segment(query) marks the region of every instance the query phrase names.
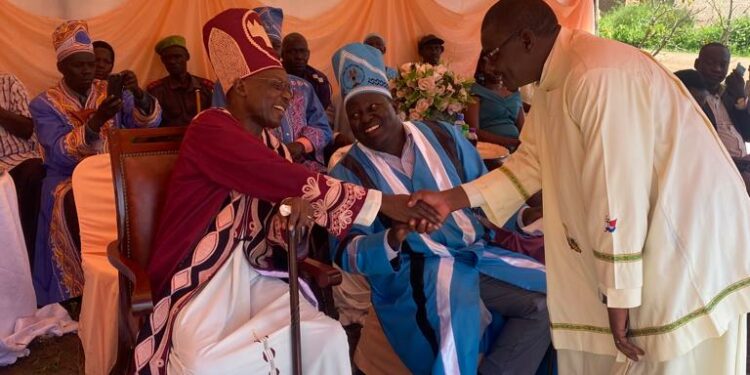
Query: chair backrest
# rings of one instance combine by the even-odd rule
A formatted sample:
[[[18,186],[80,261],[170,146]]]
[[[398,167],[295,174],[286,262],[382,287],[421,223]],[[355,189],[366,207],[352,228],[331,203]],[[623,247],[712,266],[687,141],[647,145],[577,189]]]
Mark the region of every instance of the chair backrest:
[[[113,129],[109,135],[109,147],[114,180],[117,211],[118,237],[120,241],[120,251],[128,258],[137,262],[145,268],[149,259],[152,244],[157,228],[159,214],[165,201],[168,181],[171,175],[186,128],[182,127],[171,127],[152,129]]]
[[[78,219],[80,232],[82,260],[89,254],[95,254],[106,256],[108,244],[117,239],[117,221],[114,186],[109,153],[87,157],[78,164],[73,172],[72,179],[73,191]]]

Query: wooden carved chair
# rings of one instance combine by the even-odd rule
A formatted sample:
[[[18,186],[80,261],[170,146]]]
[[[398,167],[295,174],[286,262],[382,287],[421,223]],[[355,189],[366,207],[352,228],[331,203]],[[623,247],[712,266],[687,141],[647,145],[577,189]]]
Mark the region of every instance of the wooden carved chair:
[[[151,285],[145,270],[149,257],[158,222],[158,215],[165,201],[166,189],[186,128],[182,127],[171,127],[154,129],[112,130],[109,135],[109,146],[114,183],[117,215],[118,239],[108,246],[108,259],[120,274],[120,310],[118,318],[119,331],[118,346],[118,360],[112,372],[120,375],[130,369],[135,340],[142,321],[147,319],[153,308]],[[342,281],[340,271],[319,261],[308,258],[299,264],[300,274],[312,284],[318,292],[328,290]],[[320,305],[322,311],[332,311],[333,307]]]

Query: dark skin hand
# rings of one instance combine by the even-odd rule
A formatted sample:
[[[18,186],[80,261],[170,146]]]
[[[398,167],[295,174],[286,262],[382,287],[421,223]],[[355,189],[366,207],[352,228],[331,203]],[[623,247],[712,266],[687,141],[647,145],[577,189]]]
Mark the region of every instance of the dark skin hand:
[[[640,356],[644,355],[645,353],[642,349],[633,344],[627,336],[629,323],[629,310],[625,308],[608,308],[610,326],[612,333],[615,345],[619,351],[626,355],[630,359],[634,361],[638,361]]]
[[[745,96],[744,87],[745,89],[745,82],[741,75],[734,71],[728,75],[725,81],[726,88],[727,94],[734,98],[744,98]]]
[[[144,94],[143,90],[139,86],[137,77],[134,72],[129,70],[125,70],[120,73],[122,77],[122,81],[124,89],[131,91],[137,100],[141,100]]]
[[[33,134],[33,123],[31,119],[17,114],[4,109],[0,108],[0,126],[13,135],[22,139],[29,140]]]
[[[291,155],[294,160],[297,160],[302,157],[305,153],[304,147],[301,143],[297,142],[293,142],[286,144],[286,145]]]
[[[387,235],[387,240],[390,247],[396,250],[405,239],[408,233],[412,231],[409,225],[405,223],[397,222],[393,222],[393,223]]]
[[[440,213],[428,204],[421,202],[417,202],[413,205],[409,206],[407,204],[411,197],[407,195],[383,195],[380,212],[397,222],[407,223],[411,229],[420,233],[431,232],[439,228],[446,217],[441,217]]]
[[[313,209],[310,203],[298,197],[293,198],[287,198],[281,203],[287,205],[291,208],[291,212],[289,216],[284,216],[279,214],[280,223],[283,224],[284,228],[289,231],[294,230],[298,233],[304,233],[314,225],[313,214]]]
[[[470,203],[466,194],[462,188],[460,186],[440,192],[422,190],[412,194],[408,202],[409,207],[415,207],[421,203],[428,205],[437,213],[438,217],[441,222],[452,212],[456,210],[470,207]]]
[[[88,127],[94,132],[98,133],[105,122],[106,122],[115,116],[121,109],[123,104],[122,99],[115,96],[109,96],[101,103],[92,117],[88,122]]]
[[[522,220],[525,225],[528,225],[543,217],[543,208],[540,206],[536,207],[530,207],[523,211]]]

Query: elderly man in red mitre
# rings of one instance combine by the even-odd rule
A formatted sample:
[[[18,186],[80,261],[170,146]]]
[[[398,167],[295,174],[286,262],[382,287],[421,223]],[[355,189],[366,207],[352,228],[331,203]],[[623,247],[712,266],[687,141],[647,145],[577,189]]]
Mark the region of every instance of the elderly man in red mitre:
[[[379,212],[401,222],[410,222],[423,231],[441,222],[428,206],[406,209],[407,196],[386,196],[377,191],[342,182],[311,171],[300,165],[291,163],[289,150],[268,131],[278,127],[291,98],[289,81],[256,13],[246,9],[229,9],[212,18],[203,28],[204,45],[228,100],[226,109],[209,109],[194,117],[187,131],[171,179],[148,270],[154,292],[155,309],[140,332],[134,356],[136,371],[141,374],[268,374],[289,373],[291,369],[288,285],[279,278],[287,277],[283,239],[279,232],[279,204],[283,202],[291,211],[290,223],[302,230],[315,223],[339,238],[346,237],[352,225],[370,225]],[[314,298],[307,292],[300,305],[303,369],[312,374],[350,374],[347,340],[341,325],[314,309]]]

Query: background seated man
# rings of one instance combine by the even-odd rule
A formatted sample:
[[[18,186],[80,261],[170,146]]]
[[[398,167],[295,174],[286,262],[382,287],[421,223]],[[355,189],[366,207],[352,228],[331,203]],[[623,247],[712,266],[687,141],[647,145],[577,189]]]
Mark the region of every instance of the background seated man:
[[[307,41],[304,36],[298,33],[291,33],[284,37],[282,44],[282,62],[287,73],[305,79],[313,86],[314,90],[324,109],[328,110],[331,105],[331,99],[332,89],[328,77],[323,73],[308,64],[310,53]]]
[[[153,82],[148,85],[147,89],[150,94],[157,98],[163,110],[163,116],[161,126],[186,126],[198,112],[210,107],[213,90],[213,83],[208,79],[190,74],[187,70],[187,63],[191,57],[187,49],[185,38],[179,35],[172,35],[163,39],[156,44],[155,51],[160,57],[161,61],[168,73],[166,77]]]
[[[37,150],[38,144],[28,106],[28,94],[23,84],[13,74],[0,74],[0,170],[9,172],[13,180],[18,198],[18,206],[20,219],[30,263],[33,264],[36,232],[37,228],[42,180],[46,174]]]
[[[712,113],[716,124],[716,130],[730,155],[734,158],[742,158],[748,155],[745,142],[750,140],[750,115],[743,76],[738,70],[728,74],[731,55],[727,47],[719,43],[709,43],[702,47],[694,64],[695,69],[700,73],[707,87],[709,95],[705,99]]]
[[[286,146],[292,155],[293,161],[301,163],[314,171],[325,172],[324,151],[332,137],[332,131],[325,112],[311,84],[302,78],[288,74],[293,96],[285,113],[280,127],[271,130]],[[274,50],[280,55],[282,42],[281,35],[283,12],[281,8],[265,7],[258,7],[253,9],[258,14]],[[227,102],[220,84],[217,80],[211,106],[220,107],[225,107]]]
[[[122,72],[122,91],[108,95],[108,82],[95,79],[95,58],[86,23],[82,21],[69,21],[59,25],[53,34],[53,42],[57,55],[57,67],[64,77],[57,85],[44,91],[31,102],[30,109],[38,138],[43,150],[46,175],[42,185],[41,212],[39,216],[33,277],[38,305],[42,306],[79,296],[82,291],[83,278],[80,262],[78,231],[70,180],[73,170],[80,161],[89,156],[106,151],[106,132],[111,128],[156,127],[159,123],[161,112],[158,102],[139,88],[136,75],[129,71]],[[73,226],[69,232],[68,225]]]
[[[284,245],[275,230],[274,214],[282,200],[292,197],[292,222],[308,226],[313,220],[337,237],[345,237],[353,224],[370,225],[379,210],[401,222],[421,218],[416,212],[430,213],[429,209],[408,210],[405,206],[408,196],[394,197],[330,178],[290,162],[290,151],[268,131],[278,126],[292,97],[287,77],[255,12],[245,9],[229,9],[209,20],[203,28],[204,47],[228,98],[226,109],[208,109],[194,118],[185,135],[170,181],[148,269],[155,301],[154,311],[141,330],[135,353],[136,371],[140,373],[250,374],[289,373],[291,366],[290,354],[288,288],[282,278],[287,277],[285,256],[276,245]],[[345,336],[340,325],[316,310],[307,300],[301,298],[300,307],[304,371],[316,374],[346,374],[351,372]],[[417,229],[429,229],[427,223],[420,222]]]
[[[113,48],[109,43],[99,40],[93,42],[96,66],[95,75],[95,79],[103,80],[107,80],[113,69],[115,61],[115,53]]]
[[[332,258],[344,271],[365,275],[371,286],[373,305],[391,345],[407,367],[414,373],[472,373],[495,374],[502,373],[525,374],[534,373],[550,344],[549,323],[544,293],[546,289],[544,266],[529,257],[487,245],[484,240],[485,230],[471,210],[461,210],[448,217],[442,227],[431,235],[412,233],[405,224],[382,217],[370,225],[356,225],[344,240],[332,238]],[[387,82],[381,53],[372,47],[354,42],[344,47],[333,56],[333,65],[340,84],[351,129],[358,142],[330,173],[337,178],[395,194],[408,194],[420,189],[442,190],[472,180],[486,173],[486,168],[473,146],[448,124],[401,122],[395,112]],[[485,308],[506,318],[505,327],[489,349],[482,366],[478,368],[481,338],[490,319]]]
[[[428,34],[420,39],[418,43],[418,53],[422,62],[431,64],[432,65],[436,65],[440,64],[442,55],[445,49],[443,40],[433,34]]]
[[[365,36],[363,43],[371,46],[379,50],[384,56],[386,52],[386,44],[384,38],[380,35],[376,33],[372,33]],[[398,74],[397,70],[389,66],[385,66],[386,75],[389,80],[396,78]]]
[[[674,73],[685,86],[699,105],[713,126],[718,129],[717,121],[712,108],[709,103],[712,97],[704,80],[702,75],[698,71],[692,70],[682,70]],[[743,157],[732,157],[739,170],[749,194],[750,194],[750,158],[746,155]],[[743,114],[735,117],[743,118]]]

